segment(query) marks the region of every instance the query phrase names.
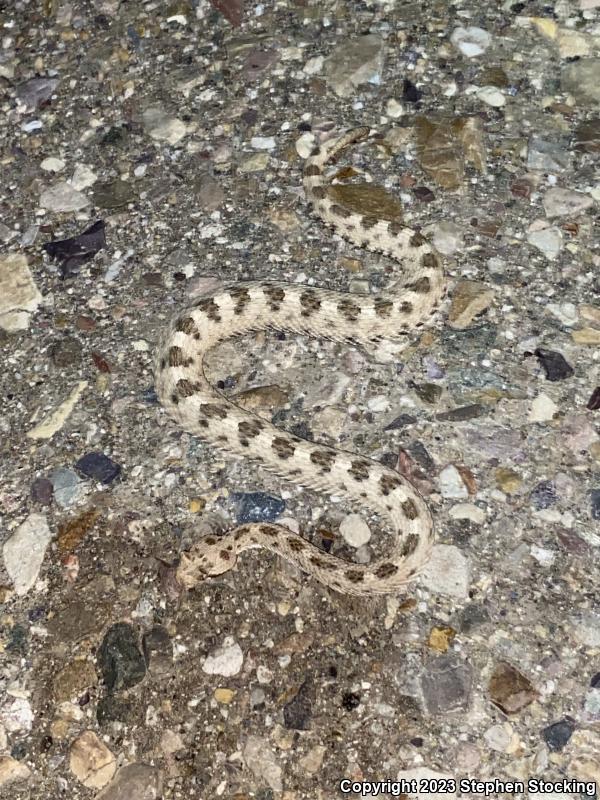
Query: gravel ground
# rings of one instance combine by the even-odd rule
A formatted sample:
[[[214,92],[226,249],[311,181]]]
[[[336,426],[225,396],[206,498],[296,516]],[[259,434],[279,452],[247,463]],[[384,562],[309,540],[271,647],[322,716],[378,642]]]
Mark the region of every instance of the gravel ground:
[[[595,224],[600,193],[600,1],[415,3],[285,0],[248,5],[237,27],[206,2],[17,1],[1,6],[0,349],[2,353],[0,439],[1,645],[0,676],[0,796],[14,798],[329,800],[344,797],[515,797],[586,798],[600,785],[600,297],[600,254]],[[439,541],[423,578],[405,595],[358,602],[335,593],[263,551],[252,551],[230,572],[183,593],[174,576],[178,557],[202,532],[226,530],[243,519],[282,520],[321,547],[364,564],[385,550],[385,531],[339,499],[304,491],[201,443],[167,420],[153,390],[152,353],[168,320],[186,300],[230,280],[269,278],[385,295],[395,263],[347,244],[310,215],[301,186],[302,163],[314,145],[354,125],[369,125],[374,137],[346,155],[335,176],[339,203],[402,219],[428,237],[443,256],[450,294],[439,316],[398,356],[273,332],[224,343],[210,355],[210,376],[224,393],[288,431],[384,461],[412,479],[432,507]]]

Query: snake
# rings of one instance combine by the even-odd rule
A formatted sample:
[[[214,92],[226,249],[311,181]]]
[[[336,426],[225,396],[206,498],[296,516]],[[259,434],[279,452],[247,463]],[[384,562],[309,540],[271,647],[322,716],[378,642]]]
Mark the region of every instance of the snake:
[[[396,221],[358,212],[338,203],[328,174],[344,149],[369,138],[371,129],[361,126],[313,147],[303,166],[303,189],[316,217],[351,243],[394,259],[401,266],[393,283],[380,294],[360,294],[285,282],[259,280],[228,283],[195,299],[175,315],[159,340],[154,361],[155,393],[168,416],[184,430],[226,453],[247,460],[307,490],[345,498],[359,513],[375,513],[393,536],[388,553],[368,563],[357,563],[321,549],[277,520],[244,522],[223,533],[202,535],[179,555],[175,577],[184,590],[233,569],[240,553],[257,547],[280,555],[337,593],[368,596],[402,592],[424,569],[434,544],[434,524],[429,506],[408,478],[377,460],[288,433],[222,394],[205,375],[205,354],[225,340],[268,329],[346,343],[370,353],[380,342],[401,342],[428,322],[445,296],[446,283],[439,254],[421,233]]]

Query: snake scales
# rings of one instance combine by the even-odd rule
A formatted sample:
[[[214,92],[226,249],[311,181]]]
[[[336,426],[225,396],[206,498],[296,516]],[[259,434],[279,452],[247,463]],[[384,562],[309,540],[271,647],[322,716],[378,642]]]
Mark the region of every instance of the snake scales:
[[[155,364],[155,381],[158,398],[171,418],[187,431],[228,452],[249,459],[291,481],[314,490],[345,495],[355,507],[379,512],[394,532],[394,543],[388,556],[363,566],[324,552],[284,526],[263,522],[243,524],[223,535],[203,536],[182,556],[177,572],[178,581],[189,589],[208,576],[218,575],[232,568],[240,551],[261,546],[295,563],[333,590],[354,595],[372,595],[396,592],[412,580],[427,561],[433,542],[433,525],[429,508],[412,484],[399,473],[365,457],[292,436],[226,398],[205,378],[203,363],[205,353],[221,341],[253,331],[269,328],[352,343],[367,348],[382,340],[398,340],[425,323],[445,294],[445,282],[439,258],[421,234],[399,224],[356,213],[335,203],[328,190],[325,169],[346,147],[367,137],[370,130],[361,127],[313,150],[304,167],[304,190],[317,216],[354,244],[386,254],[404,265],[404,275],[382,296],[360,295],[277,282],[238,282],[224,287],[212,296],[201,297],[176,315],[158,347]]]

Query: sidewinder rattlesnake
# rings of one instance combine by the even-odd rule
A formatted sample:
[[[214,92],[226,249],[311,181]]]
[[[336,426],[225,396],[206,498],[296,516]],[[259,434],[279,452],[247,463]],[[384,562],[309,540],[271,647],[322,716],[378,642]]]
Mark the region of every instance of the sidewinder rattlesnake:
[[[381,296],[359,295],[279,282],[240,282],[223,287],[216,294],[199,298],[175,317],[158,348],[155,365],[156,392],[168,415],[184,429],[226,451],[245,457],[305,488],[346,496],[354,506],[378,512],[389,524],[394,534],[394,544],[388,556],[367,565],[353,563],[325,552],[282,525],[264,522],[242,524],[222,536],[203,536],[182,556],[177,572],[178,581],[188,589],[206,577],[220,574],[232,568],[239,552],[261,546],[291,561],[332,589],[352,595],[372,595],[396,592],[414,579],[428,559],[433,541],[433,525],[429,508],[414,486],[402,475],[371,459],[290,435],[226,398],[206,380],[203,364],[205,353],[224,339],[267,328],[350,343],[367,348],[383,340],[397,341],[422,325],[435,310],[445,294],[445,281],[438,255],[421,234],[399,224],[356,213],[336,204],[328,191],[324,170],[346,147],[369,136],[369,128],[358,128],[327,144],[316,147],[304,165],[304,190],[317,215],[352,243],[389,256],[405,264],[406,274]]]

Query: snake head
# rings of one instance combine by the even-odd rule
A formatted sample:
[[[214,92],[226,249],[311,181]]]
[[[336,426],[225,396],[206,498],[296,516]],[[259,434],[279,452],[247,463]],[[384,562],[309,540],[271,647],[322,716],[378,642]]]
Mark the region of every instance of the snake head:
[[[224,546],[223,543],[219,543],[219,538],[214,536],[206,536],[199,540],[189,552],[182,553],[179,565],[176,573],[177,581],[187,589],[192,588],[208,577],[216,576],[228,571],[236,564],[236,554],[231,545]]]

